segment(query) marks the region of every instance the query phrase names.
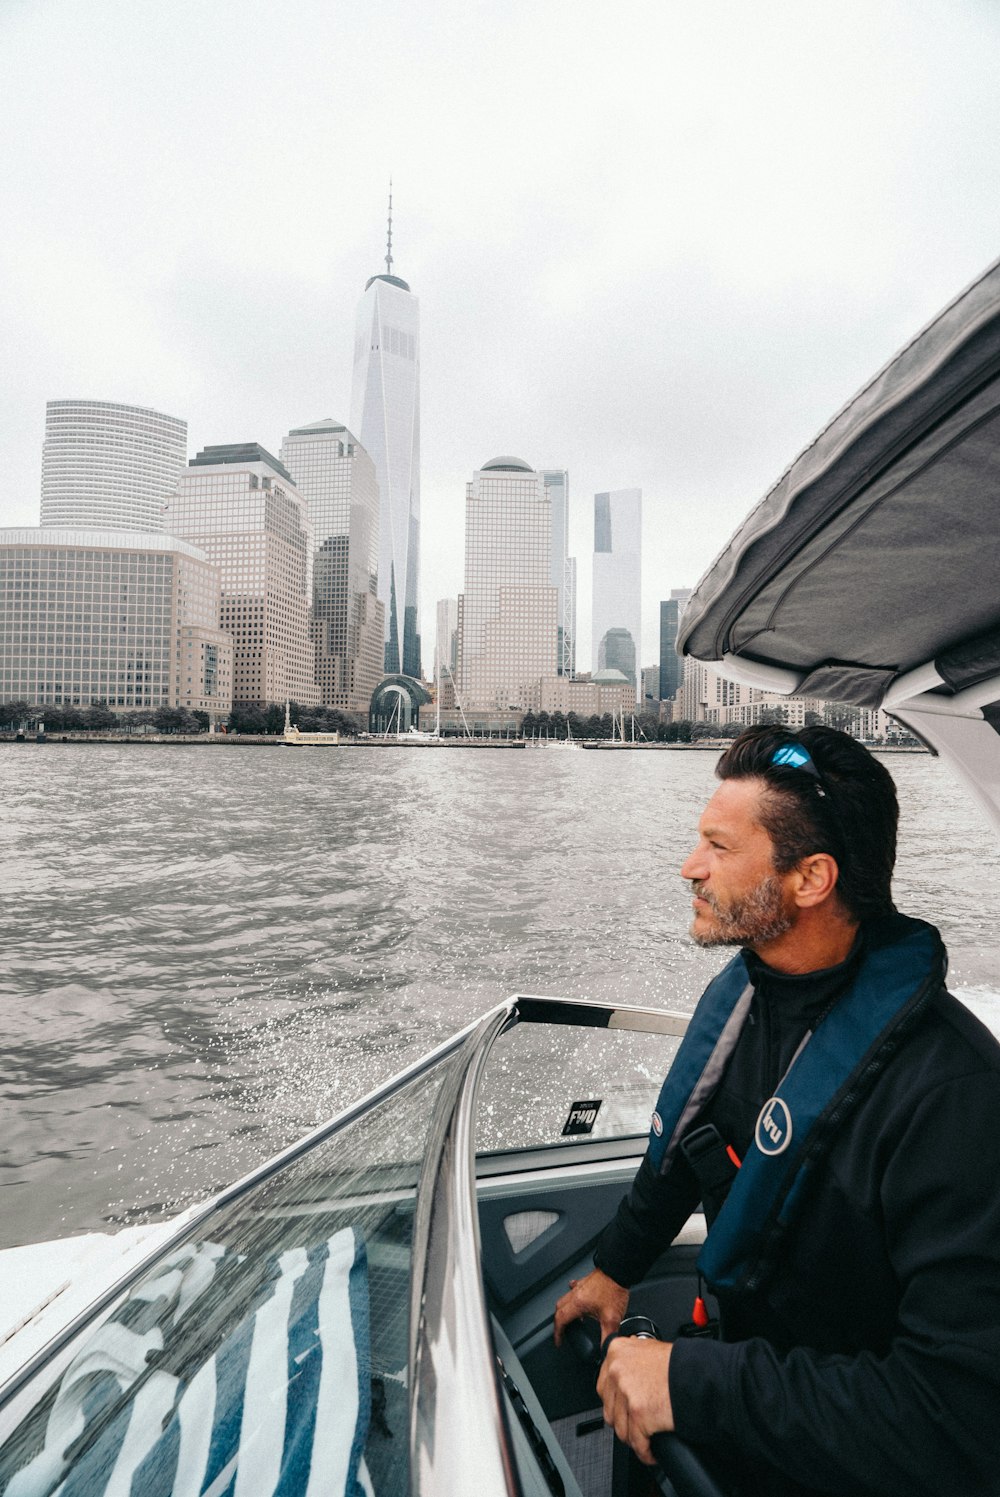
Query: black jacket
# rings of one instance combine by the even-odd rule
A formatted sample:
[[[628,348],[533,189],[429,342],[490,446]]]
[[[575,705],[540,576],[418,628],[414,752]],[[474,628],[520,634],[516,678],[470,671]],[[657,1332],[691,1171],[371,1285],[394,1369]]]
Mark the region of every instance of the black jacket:
[[[822,1170],[817,1170],[776,1269],[758,1291],[722,1302],[723,1340],[678,1340],[671,1355],[670,1390],[678,1434],[728,1456],[742,1474],[740,1493],[784,1497],[821,1493],[847,1497],[992,1497],[1000,1492],[1000,1044],[942,987],[875,1085],[835,1138]],[[716,1095],[693,1126],[711,1120],[742,1159],[763,1102],[773,1094],[802,1036],[851,979],[859,950],[839,968],[797,979],[774,974],[746,952],[756,992],[747,1022]],[[594,1262],[620,1284],[634,1285],[675,1235],[699,1201],[698,1182],[681,1154],[664,1176],[656,1176],[645,1159],[628,1196],[599,1240]],[[705,1206],[710,1224],[726,1196],[724,1186]]]

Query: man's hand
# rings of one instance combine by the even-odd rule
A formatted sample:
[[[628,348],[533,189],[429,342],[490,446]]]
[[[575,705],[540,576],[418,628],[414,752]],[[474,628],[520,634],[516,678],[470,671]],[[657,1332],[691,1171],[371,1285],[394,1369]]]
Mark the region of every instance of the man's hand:
[[[617,1330],[628,1304],[628,1290],[596,1268],[583,1279],[571,1281],[570,1289],[557,1303],[554,1318],[554,1339],[557,1346],[561,1346],[565,1327],[572,1322],[585,1316],[592,1316],[600,1322],[602,1340]]]
[[[629,1445],[643,1464],[656,1464],[648,1438],[658,1432],[673,1430],[674,1424],[669,1392],[668,1373],[672,1344],[639,1337],[620,1337],[609,1346],[597,1384],[597,1391],[603,1402],[605,1423],[612,1425],[618,1438]]]

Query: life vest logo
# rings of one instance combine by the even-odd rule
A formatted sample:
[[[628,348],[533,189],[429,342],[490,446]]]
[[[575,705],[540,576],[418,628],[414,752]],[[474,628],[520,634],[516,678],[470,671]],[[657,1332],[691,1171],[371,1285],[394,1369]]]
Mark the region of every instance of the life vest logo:
[[[792,1137],[792,1119],[786,1103],[779,1096],[773,1096],[764,1105],[758,1117],[755,1130],[755,1140],[758,1148],[764,1155],[773,1156],[781,1154],[788,1146]]]
[[[663,1128],[663,1124],[658,1111],[653,1111],[651,1118],[651,1127],[654,1134],[658,1137],[662,1136]]]

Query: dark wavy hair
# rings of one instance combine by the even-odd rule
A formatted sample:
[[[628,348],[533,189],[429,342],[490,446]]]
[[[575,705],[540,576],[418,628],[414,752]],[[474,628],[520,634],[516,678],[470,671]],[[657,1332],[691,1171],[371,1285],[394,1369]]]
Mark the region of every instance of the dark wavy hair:
[[[835,858],[839,871],[837,890],[842,904],[860,922],[892,913],[891,882],[896,852],[898,805],[895,786],[889,773],[862,744],[843,732],[824,726],[803,727],[799,732],[777,724],[749,728],[737,737],[716,766],[719,779],[759,778],[766,782],[759,819],[773,844],[775,869],[786,873],[810,853],[826,852]],[[807,749],[821,779],[802,769],[772,763],[773,757],[782,747],[795,743]]]

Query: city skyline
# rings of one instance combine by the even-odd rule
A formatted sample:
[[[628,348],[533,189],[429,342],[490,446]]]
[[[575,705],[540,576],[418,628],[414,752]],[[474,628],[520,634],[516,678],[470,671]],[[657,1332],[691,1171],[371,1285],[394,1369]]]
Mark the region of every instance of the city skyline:
[[[946,24],[923,8],[887,3],[768,4],[748,19],[740,7],[629,7],[619,16],[584,0],[572,28],[558,6],[511,7],[498,27],[482,9],[347,1],[335,10],[294,0],[277,12],[179,2],[168,16],[104,0],[74,12],[41,0],[0,8],[0,74],[16,129],[3,147],[8,213],[19,229],[0,246],[6,296],[0,314],[14,377],[0,405],[0,432],[8,465],[3,522],[36,523],[45,401],[79,394],[174,413],[188,421],[190,447],[257,436],[273,452],[292,425],[327,410],[348,421],[354,305],[384,246],[385,185],[392,174],[402,270],[421,300],[422,622],[461,585],[462,488],[484,453],[516,450],[571,473],[571,556],[589,551],[588,495],[634,484],[645,492],[643,659],[654,658],[658,603],[672,587],[693,584],[750,506],[861,383],[997,253],[1000,219],[989,164],[1000,156],[1000,99],[993,80],[1000,12],[971,2],[950,8]],[[247,107],[246,78],[255,75],[295,76],[294,99],[263,114]],[[590,570],[581,560],[578,603],[579,669],[590,666]],[[622,120],[613,130],[593,100],[604,97]]]
[[[186,445],[185,423],[157,412],[106,403],[68,400],[48,403],[44,471],[56,468],[59,500],[84,529],[101,516],[109,534],[146,521],[148,530],[200,543],[217,584],[216,640],[187,642],[185,660],[195,692],[215,699],[220,644],[227,650],[234,708],[263,708],[285,699],[364,713],[382,676],[383,605],[377,597],[381,518],[377,474],[371,457],[348,428],[329,417],[286,433],[278,460],[257,442],[208,446],[178,470]],[[538,707],[559,680],[575,675],[575,559],[567,556],[569,475],[565,469],[534,470],[520,459],[501,456],[486,463],[467,486],[464,588],[454,606],[454,671],[445,688],[451,705],[457,679],[470,706],[491,712]],[[612,568],[593,591],[609,622],[627,619],[633,629],[611,628],[600,642],[597,662],[609,677],[631,678],[635,698],[641,493],[633,490],[596,496],[595,575],[604,551]],[[65,667],[31,687],[57,706],[63,704]],[[438,600],[432,678],[439,682],[438,656],[453,604]],[[375,307],[371,338],[374,351],[392,340]],[[19,640],[18,670],[39,657],[39,648]],[[608,643],[622,633],[631,652],[628,661]],[[128,682],[145,679],[135,663],[126,672]]]

